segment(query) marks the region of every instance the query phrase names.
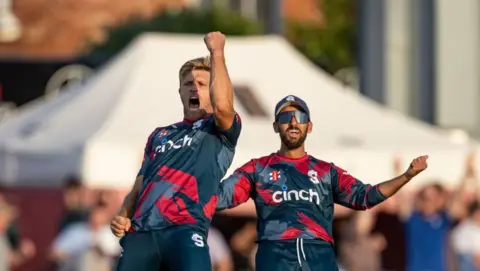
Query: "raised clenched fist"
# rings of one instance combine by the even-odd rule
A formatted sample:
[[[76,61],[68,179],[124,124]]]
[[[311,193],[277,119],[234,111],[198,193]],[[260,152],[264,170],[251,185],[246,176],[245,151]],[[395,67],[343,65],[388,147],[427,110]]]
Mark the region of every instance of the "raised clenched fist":
[[[204,41],[207,47],[211,54],[216,53],[223,53],[225,45],[225,35],[220,32],[210,32],[204,37]]]
[[[425,156],[421,156],[414,159],[411,163],[405,174],[408,178],[412,178],[414,177],[423,171],[428,167],[427,161],[428,157],[428,155],[423,155]]]
[[[131,220],[128,218],[121,216],[116,215],[113,219],[112,219],[110,228],[111,228],[112,233],[117,237],[123,237],[128,230],[130,229],[131,225]]]

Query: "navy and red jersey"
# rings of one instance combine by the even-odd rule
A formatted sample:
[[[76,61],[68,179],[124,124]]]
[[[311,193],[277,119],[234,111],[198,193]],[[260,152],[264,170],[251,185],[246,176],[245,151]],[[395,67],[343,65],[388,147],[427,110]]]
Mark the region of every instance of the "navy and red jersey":
[[[257,227],[258,241],[269,240],[287,240],[301,238],[307,240],[320,240],[333,243],[332,227],[334,207],[335,203],[357,210],[364,210],[372,207],[384,201],[386,197],[381,194],[377,186],[365,184],[350,175],[344,170],[331,163],[325,162],[308,155],[298,159],[291,159],[275,153],[267,156],[252,160],[236,170],[231,176],[221,182],[217,210],[235,207],[251,198],[255,203],[258,219]]]
[[[164,127],[155,129],[148,139],[145,149],[143,162],[138,175],[143,175],[143,184],[132,220],[133,231],[147,231],[160,229],[174,225],[187,224],[198,230],[207,231],[217,203],[217,194],[220,181],[224,176],[233,159],[236,145],[241,129],[240,117],[236,114],[231,128],[224,131],[216,125],[213,115],[209,115],[193,123],[188,120]]]

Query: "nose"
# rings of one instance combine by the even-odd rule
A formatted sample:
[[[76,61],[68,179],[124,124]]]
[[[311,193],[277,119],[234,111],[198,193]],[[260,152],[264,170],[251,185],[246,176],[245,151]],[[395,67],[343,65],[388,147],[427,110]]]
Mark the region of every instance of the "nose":
[[[296,125],[297,123],[295,116],[292,116],[290,121],[290,125]]]

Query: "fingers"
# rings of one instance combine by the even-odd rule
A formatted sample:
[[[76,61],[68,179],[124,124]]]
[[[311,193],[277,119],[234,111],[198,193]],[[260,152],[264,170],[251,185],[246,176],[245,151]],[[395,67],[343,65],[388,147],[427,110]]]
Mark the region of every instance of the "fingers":
[[[115,220],[112,220],[111,224],[112,228],[115,228],[121,230],[126,230],[126,226],[125,228],[126,225],[120,223]]]
[[[125,235],[125,231],[112,228],[111,230],[113,234],[117,237],[123,237]]]
[[[130,229],[131,225],[131,221],[132,220],[128,219],[126,224],[125,227],[125,231],[131,230]]]
[[[112,232],[115,236],[120,237],[124,236],[125,232],[125,227],[123,225],[119,224],[115,221],[113,220],[110,227]]]
[[[422,171],[428,167],[427,161],[428,157],[428,155],[424,155],[416,158],[412,161],[411,166],[414,169],[412,170],[420,171],[418,172]]]
[[[123,217],[117,216],[111,221],[111,225],[110,227],[113,234],[118,237],[122,237],[126,234],[124,233],[129,230],[131,226],[131,222],[130,219]]]
[[[429,156],[427,155],[422,155],[424,156],[420,156],[414,159],[413,162],[426,162],[428,160]]]

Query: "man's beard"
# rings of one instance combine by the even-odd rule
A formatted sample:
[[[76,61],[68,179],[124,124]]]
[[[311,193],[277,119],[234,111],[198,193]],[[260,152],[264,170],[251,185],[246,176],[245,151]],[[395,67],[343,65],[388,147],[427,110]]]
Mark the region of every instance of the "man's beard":
[[[280,137],[282,142],[287,148],[289,150],[296,149],[302,146],[306,139],[307,135],[307,133],[301,134],[299,138],[296,140],[295,141],[289,140],[287,135],[287,131],[283,132],[285,133],[280,133]]]

